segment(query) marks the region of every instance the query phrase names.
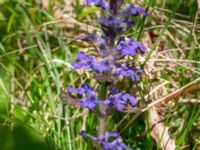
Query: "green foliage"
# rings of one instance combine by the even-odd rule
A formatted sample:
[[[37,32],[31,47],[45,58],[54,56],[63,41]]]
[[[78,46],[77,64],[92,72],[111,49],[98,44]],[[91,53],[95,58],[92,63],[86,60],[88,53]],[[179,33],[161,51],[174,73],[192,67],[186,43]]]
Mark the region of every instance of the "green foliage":
[[[0,136],[0,149],[3,150],[13,149],[14,150],[28,150],[26,149],[32,150],[36,150],[34,149],[41,150],[55,150],[57,149],[53,144],[52,140],[48,140],[47,138],[44,138],[37,132],[32,128],[27,126],[24,126],[21,121],[21,123],[14,125],[11,126],[6,124],[0,124],[1,126],[0,130],[0,134],[5,136]]]

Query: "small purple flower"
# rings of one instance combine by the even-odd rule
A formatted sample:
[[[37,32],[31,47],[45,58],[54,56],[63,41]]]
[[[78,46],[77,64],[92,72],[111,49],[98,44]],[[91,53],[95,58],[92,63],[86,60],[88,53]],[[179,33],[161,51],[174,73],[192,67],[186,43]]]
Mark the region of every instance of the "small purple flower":
[[[67,90],[71,93],[77,93],[86,97],[81,99],[81,103],[80,104],[82,108],[87,108],[91,110],[95,108],[98,103],[99,105],[99,100],[97,98],[95,89],[91,88],[88,84],[82,84],[84,85],[80,85],[82,86],[78,88],[73,88],[71,87]]]
[[[99,105],[99,101],[96,96],[94,96],[92,97],[87,98],[83,98],[82,97],[81,102],[80,104],[82,108],[89,108],[87,109],[91,110],[95,108],[98,103]]]
[[[98,73],[109,72],[110,72],[115,68],[117,67],[113,64],[113,62],[109,60],[104,60],[94,63],[93,68],[94,71]]]
[[[147,16],[147,14],[145,10],[138,6],[135,6],[131,4],[129,5],[126,7],[125,7],[124,11],[127,15],[128,14],[135,16],[141,14],[144,16]]]
[[[82,87],[78,88],[74,88],[70,87],[69,89],[68,87],[68,92],[71,93],[77,93],[81,95],[85,94],[85,89],[81,88]]]
[[[81,95],[85,95],[87,97],[91,97],[96,95],[96,93],[95,89],[91,88],[88,84],[83,84],[78,88],[73,88],[71,87],[67,90],[71,93],[77,93]]]
[[[127,146],[127,145],[122,142],[122,138],[115,132],[107,132],[99,138],[97,137],[95,137],[85,133],[84,131],[81,131],[80,135],[84,137],[87,137],[93,140],[94,141],[95,141],[100,145],[103,150],[133,150]]]
[[[73,65],[74,69],[79,69],[83,67],[88,70],[89,69],[91,69],[91,65],[93,64],[95,60],[94,56],[85,54],[84,52],[79,52],[77,55],[77,60],[80,60],[77,62],[72,62],[72,67]]]
[[[128,102],[129,101],[132,106],[136,106],[137,105],[137,101],[134,97],[129,94],[126,93],[122,95],[122,99]]]
[[[86,134],[86,132],[82,130],[79,134],[82,136],[85,136]]]
[[[117,90],[113,90],[111,93],[111,94],[108,99],[109,100],[104,101],[104,104],[108,106],[109,107],[113,107],[113,105],[115,109],[119,111],[122,111],[124,107],[128,104],[129,101],[132,106],[133,106],[137,105],[137,101],[134,97],[127,93],[121,92],[121,93]]]
[[[103,0],[86,0],[87,5],[92,4],[96,5],[94,6],[100,7],[104,9],[108,7],[108,4]]]
[[[129,76],[130,77],[132,81],[139,81],[140,80],[140,76],[136,73],[143,73],[143,70],[135,68],[133,68],[128,65],[125,65],[119,68],[118,69],[116,72],[116,74],[121,76],[124,77]]]
[[[127,23],[128,27],[132,27],[135,26],[135,21],[134,21],[130,18],[129,18],[125,20]]]
[[[119,38],[119,40],[115,48],[115,50],[121,52],[122,54],[126,56],[129,55],[133,56],[139,53],[143,53],[142,54],[146,51],[146,48],[139,42],[138,42],[132,38],[128,40],[125,40],[125,38]]]
[[[98,47],[98,53],[101,57],[105,57],[109,55],[108,46],[108,38],[104,36],[100,36],[102,37],[97,37],[96,42],[96,43]]]
[[[121,100],[121,93],[118,94],[109,96],[109,99],[108,99],[110,103],[108,104],[111,106],[113,106],[117,109],[115,110],[122,111],[126,104],[125,100],[124,102],[122,98]]]

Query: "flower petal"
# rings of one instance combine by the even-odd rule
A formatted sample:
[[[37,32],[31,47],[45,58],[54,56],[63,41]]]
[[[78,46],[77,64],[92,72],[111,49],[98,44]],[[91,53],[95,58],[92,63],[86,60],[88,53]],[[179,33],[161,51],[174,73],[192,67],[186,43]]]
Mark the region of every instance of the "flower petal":
[[[146,50],[146,49],[140,42],[136,41],[132,38],[128,40],[122,39],[120,38],[116,46],[115,45],[115,50],[120,52],[121,53],[126,56],[129,55],[133,56],[137,54],[141,53],[143,54]]]
[[[129,5],[126,7],[125,6],[124,12],[131,15],[135,16],[141,14],[144,16],[147,16],[147,12],[145,10],[138,6],[135,6],[131,4]]]
[[[103,0],[86,0],[87,5],[92,4],[93,4],[98,7],[104,8],[104,9],[108,7],[108,4]]]

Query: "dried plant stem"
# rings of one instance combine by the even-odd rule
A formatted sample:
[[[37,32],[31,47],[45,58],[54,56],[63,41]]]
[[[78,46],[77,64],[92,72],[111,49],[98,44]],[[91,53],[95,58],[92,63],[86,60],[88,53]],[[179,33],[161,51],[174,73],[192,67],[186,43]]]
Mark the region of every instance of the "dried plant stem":
[[[167,127],[161,122],[160,124],[159,121],[162,120],[159,114],[158,115],[157,105],[158,104],[154,105],[153,104],[149,111],[150,117],[150,124],[153,128],[151,132],[151,136],[153,137],[163,150],[174,150],[176,149],[175,138],[171,138]],[[198,78],[197,80],[195,80],[184,87],[172,93],[167,96],[166,95],[164,100],[163,98],[163,102],[167,102],[173,99],[179,98],[180,96],[193,93],[193,92],[198,91],[200,90],[200,84],[194,86],[189,88],[186,88],[193,83],[193,84],[200,81],[199,80]]]
[[[163,120],[159,117],[161,116],[157,113],[156,107],[152,107],[150,110],[150,118],[149,116],[150,120],[150,125],[154,127],[153,128],[151,132],[151,135],[161,147],[162,150],[175,150],[176,146],[175,143],[175,139],[172,139],[169,134],[168,130],[168,126],[167,128],[163,123],[159,123],[160,120]]]
[[[159,104],[163,102],[165,102],[165,103],[171,100],[179,97],[185,94],[192,93],[195,91],[196,91],[200,89],[200,85],[199,84],[191,88],[187,88],[193,84],[195,84],[199,82],[200,82],[200,78],[197,79],[189,83],[181,88],[170,94],[155,101],[154,101],[151,103],[145,108],[141,110],[143,112],[154,106]]]

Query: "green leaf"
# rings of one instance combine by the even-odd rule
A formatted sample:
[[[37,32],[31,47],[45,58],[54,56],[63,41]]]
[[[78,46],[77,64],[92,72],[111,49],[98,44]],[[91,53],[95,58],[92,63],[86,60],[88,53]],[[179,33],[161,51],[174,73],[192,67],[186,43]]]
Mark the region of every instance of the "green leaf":
[[[87,16],[94,13],[99,10],[99,8],[92,6],[94,7],[91,7],[87,10],[86,11],[82,11],[80,15],[77,17],[80,19],[82,19]]]
[[[13,113],[15,117],[16,118],[20,120],[20,121],[24,121],[25,116],[26,116],[23,110],[21,110],[23,109],[19,107],[15,107],[14,106]]]
[[[181,118],[177,118],[179,119],[176,119],[174,123],[174,127],[179,127],[181,123],[182,119]]]
[[[8,1],[9,0],[0,0],[0,5],[1,5]]]
[[[5,21],[6,19],[2,12],[0,12],[0,21]]]

